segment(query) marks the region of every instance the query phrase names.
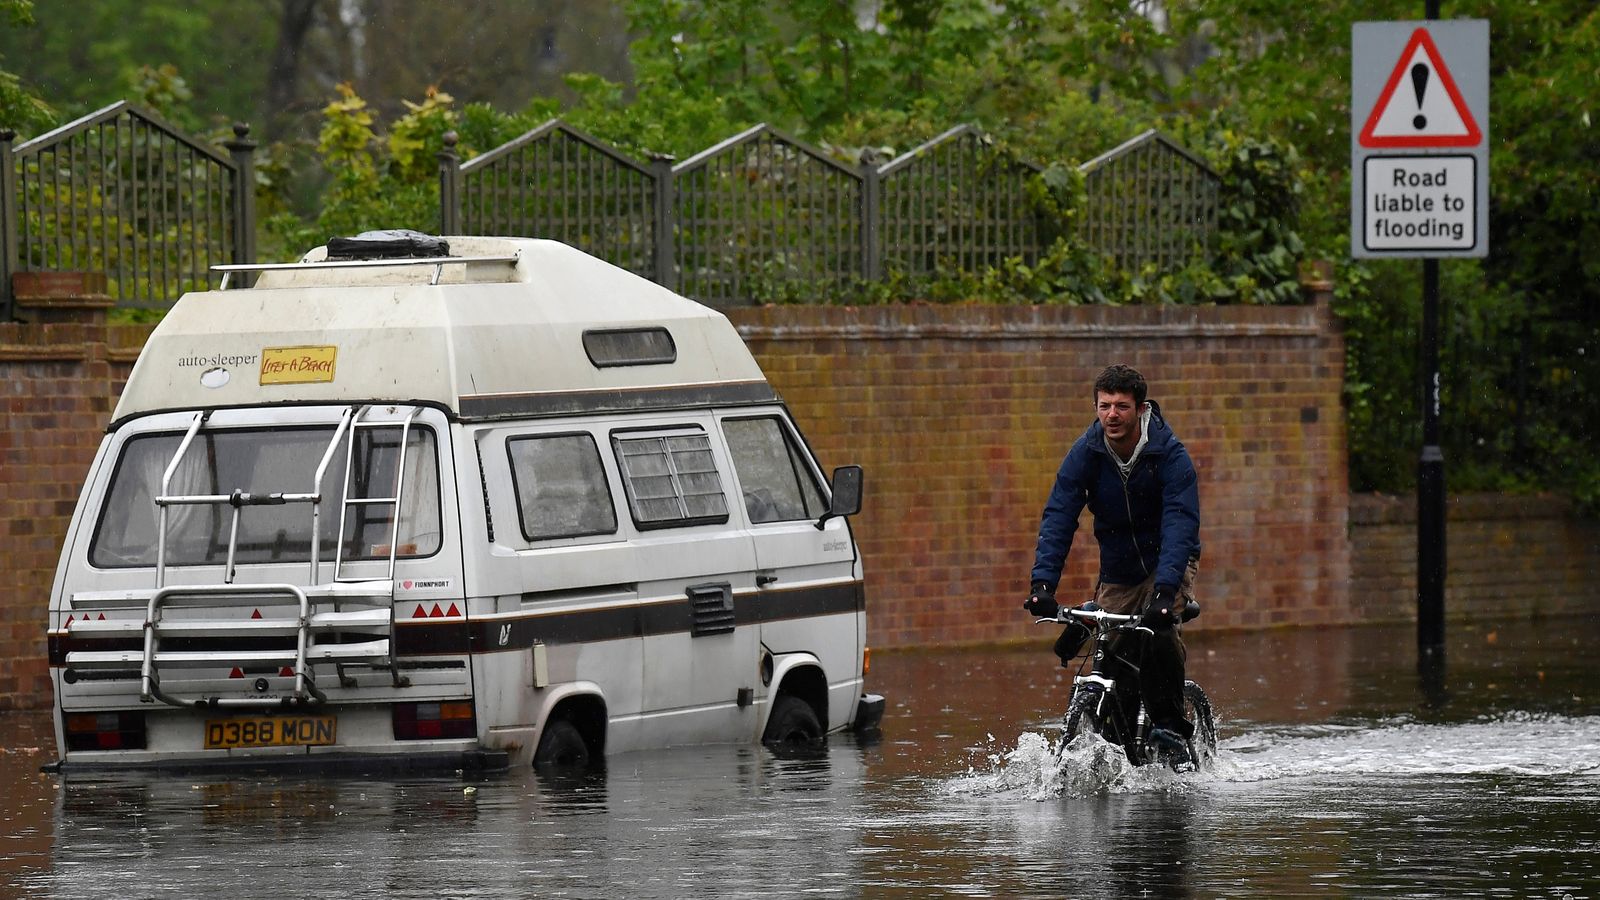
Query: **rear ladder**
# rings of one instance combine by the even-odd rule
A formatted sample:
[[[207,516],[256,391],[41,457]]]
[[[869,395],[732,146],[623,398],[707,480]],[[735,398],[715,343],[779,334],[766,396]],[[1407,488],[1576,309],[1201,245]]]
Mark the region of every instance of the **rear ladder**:
[[[327,702],[326,694],[316,686],[312,663],[336,664],[341,683],[348,683],[344,668],[352,664],[388,670],[396,686],[405,685],[393,661],[393,586],[409,434],[418,409],[413,406],[399,424],[400,442],[392,494],[384,497],[356,497],[350,489],[358,435],[361,430],[396,427],[395,421],[373,422],[366,418],[372,406],[346,408],[320,460],[309,492],[252,494],[236,489],[227,494],[170,495],[173,474],[212,414],[209,410],[197,413],[164,472],[159,497],[155,593],[149,595],[143,625],[143,650],[79,651],[68,653],[67,665],[82,670],[126,670],[138,665],[142,702],[158,701],[176,706],[270,706]],[[306,588],[289,584],[234,585],[240,512],[245,506],[305,503],[311,506],[311,535],[308,586],[329,608],[319,609]],[[227,505],[233,507],[223,584],[168,587],[167,582],[168,509],[186,505]],[[289,697],[212,697],[182,700],[161,688],[162,669],[229,667],[244,669],[278,668],[280,675],[293,675],[293,688]],[[345,573],[344,532],[351,510],[369,506],[392,506],[387,570],[384,579],[356,578]],[[332,583],[323,586],[321,578],[321,485],[339,443],[349,435]],[[166,619],[164,612],[175,608],[218,609],[274,603],[296,607],[295,619]],[[187,649],[197,644],[292,637],[292,646],[263,649]],[[85,620],[74,628],[80,633],[113,633],[130,629],[134,621]],[[137,600],[129,593],[118,597],[84,598],[78,609],[126,607]],[[373,639],[351,643],[316,643],[316,633],[360,633]],[[162,638],[180,639],[186,649],[162,649]]]

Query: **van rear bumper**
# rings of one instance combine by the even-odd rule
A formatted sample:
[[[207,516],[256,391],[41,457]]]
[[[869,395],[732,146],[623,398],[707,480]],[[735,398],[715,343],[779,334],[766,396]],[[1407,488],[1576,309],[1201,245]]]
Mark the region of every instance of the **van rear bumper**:
[[[165,756],[133,757],[118,753],[77,753],[66,759],[60,759],[41,767],[43,771],[66,775],[120,771],[318,773],[384,773],[446,771],[493,772],[509,768],[510,756],[504,750],[474,749],[395,753],[336,752],[274,756],[186,758]]]

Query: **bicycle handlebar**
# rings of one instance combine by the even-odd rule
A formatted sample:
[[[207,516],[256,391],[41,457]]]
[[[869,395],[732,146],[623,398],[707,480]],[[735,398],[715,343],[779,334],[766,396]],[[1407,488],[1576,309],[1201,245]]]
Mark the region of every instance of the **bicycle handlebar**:
[[[1035,619],[1035,624],[1064,624],[1071,620],[1062,616],[1070,615],[1100,623],[1110,623],[1116,625],[1124,625],[1138,621],[1138,616],[1111,613],[1096,609],[1091,611],[1074,608],[1061,608],[1055,617],[1040,617]]]

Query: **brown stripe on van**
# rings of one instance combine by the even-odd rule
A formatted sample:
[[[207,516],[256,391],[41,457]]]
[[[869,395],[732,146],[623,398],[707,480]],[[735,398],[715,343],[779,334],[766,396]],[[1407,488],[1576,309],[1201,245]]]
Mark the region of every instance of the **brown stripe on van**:
[[[471,622],[471,652],[493,652],[528,649],[537,641],[551,645],[584,643],[692,632],[694,623],[693,607],[688,596],[681,601],[640,603],[583,611],[536,613]],[[734,596],[735,621],[741,625],[861,611],[864,607],[864,585],[859,581],[842,584],[738,594]]]
[[[724,407],[776,402],[779,398],[775,390],[766,381],[736,381],[729,382],[661,387],[560,392],[547,392],[462,395],[460,402],[460,417],[466,421],[560,416],[587,413],[608,413]]]

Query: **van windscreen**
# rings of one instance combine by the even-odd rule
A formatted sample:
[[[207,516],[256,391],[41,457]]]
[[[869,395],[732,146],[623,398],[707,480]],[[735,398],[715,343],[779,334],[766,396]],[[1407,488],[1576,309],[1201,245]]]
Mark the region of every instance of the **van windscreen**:
[[[236,490],[256,495],[311,492],[316,469],[336,430],[330,427],[214,430],[199,432],[175,467],[167,489],[169,498],[226,495]],[[353,498],[395,497],[401,428],[397,426],[356,430],[354,455],[350,455],[349,432],[340,440],[320,486],[319,557],[332,561],[342,513],[345,559],[387,558],[393,529],[393,503],[344,504],[347,492]],[[90,552],[90,563],[101,568],[154,566],[160,518],[156,501],[164,474],[183,439],[179,432],[137,436],[125,442],[101,510]],[[400,518],[395,555],[420,558],[438,552],[441,540],[438,460],[432,430],[414,425],[409,433],[400,490]],[[242,506],[235,557],[239,564],[310,561],[312,505],[308,503]],[[227,559],[233,511],[228,503],[196,505],[168,504],[167,565],[224,564]]]

